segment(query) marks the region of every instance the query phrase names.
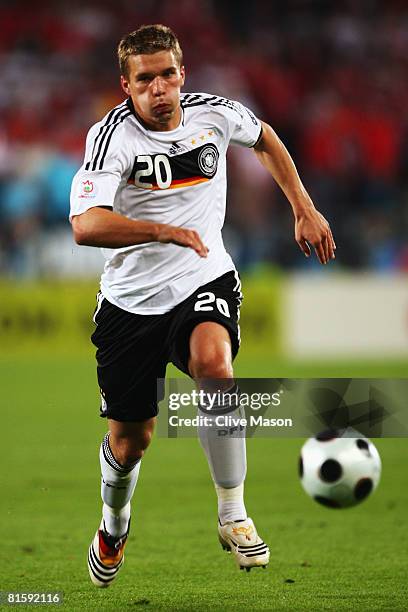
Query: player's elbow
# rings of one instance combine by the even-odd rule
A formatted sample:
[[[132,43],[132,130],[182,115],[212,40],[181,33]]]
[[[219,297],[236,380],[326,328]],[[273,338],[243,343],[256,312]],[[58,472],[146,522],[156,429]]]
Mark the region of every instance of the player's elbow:
[[[77,215],[72,218],[72,227],[74,239],[77,244],[84,246],[88,246],[91,238],[89,224],[86,219],[84,214],[80,215]]]

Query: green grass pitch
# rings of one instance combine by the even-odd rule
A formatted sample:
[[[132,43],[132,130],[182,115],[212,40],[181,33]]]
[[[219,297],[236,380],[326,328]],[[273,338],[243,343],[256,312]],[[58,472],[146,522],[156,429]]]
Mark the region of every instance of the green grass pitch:
[[[215,495],[198,441],[155,439],[144,460],[133,504],[133,524],[124,567],[117,581],[108,590],[97,590],[87,578],[86,550],[100,520],[98,447],[106,425],[97,415],[97,398],[92,353],[87,357],[38,357],[31,355],[0,360],[1,404],[0,538],[0,590],[28,592],[63,591],[65,603],[57,609],[76,610],[271,610],[306,611],[329,610],[407,610],[408,526],[407,439],[376,440],[383,462],[382,482],[373,496],[358,508],[338,512],[318,506],[303,493],[297,475],[297,459],[302,440],[264,439],[248,440],[247,508],[271,549],[270,567],[240,573],[230,556],[221,550],[217,540]],[[242,357],[237,363],[237,374],[244,376],[406,376],[406,364],[294,364]],[[32,611],[34,606],[16,606]]]

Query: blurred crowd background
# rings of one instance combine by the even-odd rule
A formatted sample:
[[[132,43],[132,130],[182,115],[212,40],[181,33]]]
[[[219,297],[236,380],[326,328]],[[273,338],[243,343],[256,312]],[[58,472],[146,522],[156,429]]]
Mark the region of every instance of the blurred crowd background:
[[[342,2],[295,0],[233,0],[125,0],[69,1],[0,2],[0,274],[13,277],[44,276],[51,274],[74,275],[84,268],[84,261],[71,255],[73,246],[68,220],[70,183],[82,160],[85,136],[89,127],[122,99],[115,49],[122,35],[146,23],[165,23],[173,28],[181,41],[187,73],[185,91],[205,91],[240,100],[274,127],[290,151],[313,200],[331,222],[338,246],[337,259],[331,270],[408,271],[408,6],[404,0],[346,0]],[[293,239],[293,221],[288,203],[249,150],[230,147],[228,209],[225,239],[241,271],[250,271],[266,263],[285,270],[305,267],[305,261]],[[87,257],[86,264],[91,274],[102,264],[98,258]]]

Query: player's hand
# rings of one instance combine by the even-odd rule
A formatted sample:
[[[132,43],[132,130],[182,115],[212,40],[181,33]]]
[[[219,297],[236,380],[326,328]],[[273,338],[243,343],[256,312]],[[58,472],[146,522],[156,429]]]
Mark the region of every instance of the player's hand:
[[[163,243],[172,243],[187,248],[191,248],[201,257],[207,257],[209,250],[203,243],[199,235],[195,230],[191,230],[168,225],[161,225],[159,231],[157,241]]]
[[[295,239],[306,257],[310,257],[311,251],[309,244],[312,245],[321,264],[327,264],[330,260],[335,258],[335,253],[336,247],[332,233],[329,224],[323,215],[314,208],[310,208],[296,216],[295,227]]]

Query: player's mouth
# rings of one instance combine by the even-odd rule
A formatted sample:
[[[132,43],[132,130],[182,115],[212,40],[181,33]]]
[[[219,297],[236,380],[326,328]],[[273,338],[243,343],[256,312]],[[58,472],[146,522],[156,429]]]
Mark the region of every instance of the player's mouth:
[[[156,113],[162,114],[163,113],[170,112],[171,110],[171,105],[167,103],[159,103],[153,107],[153,111]]]

